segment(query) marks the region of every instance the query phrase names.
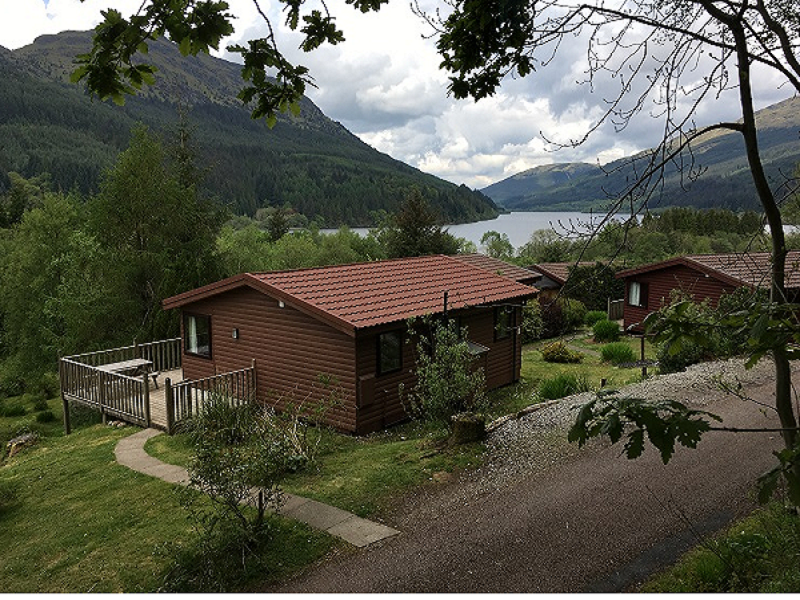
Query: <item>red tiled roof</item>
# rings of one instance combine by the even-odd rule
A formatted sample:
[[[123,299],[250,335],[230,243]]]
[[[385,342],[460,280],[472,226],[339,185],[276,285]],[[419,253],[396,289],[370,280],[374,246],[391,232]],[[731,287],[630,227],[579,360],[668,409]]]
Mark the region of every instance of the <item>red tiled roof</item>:
[[[577,265],[581,267],[594,266],[596,263],[592,261],[584,261],[579,263],[571,262],[549,263],[538,263],[530,266],[529,268],[539,272],[560,285],[564,284],[568,278],[569,269]]]
[[[541,274],[533,271],[504,261],[496,258],[477,253],[452,255],[457,259],[472,265],[509,278],[520,283],[530,284],[541,277]]]
[[[736,285],[745,285],[753,287],[769,287],[772,258],[770,253],[762,252],[760,253],[741,253],[706,255],[694,255],[676,258],[635,268],[620,272],[617,277],[623,278],[647,272],[663,269],[679,264],[684,265]],[[785,285],[787,289],[800,288],[800,251],[791,251],[787,254],[785,270]]]
[[[436,255],[429,256],[295,270],[251,274],[247,273],[166,299],[163,303],[165,309],[179,307],[242,286],[253,287],[321,318],[342,330],[352,334],[359,329],[443,311],[444,291],[448,291],[448,310],[454,310],[482,304],[523,299],[534,295],[536,290],[451,257]]]

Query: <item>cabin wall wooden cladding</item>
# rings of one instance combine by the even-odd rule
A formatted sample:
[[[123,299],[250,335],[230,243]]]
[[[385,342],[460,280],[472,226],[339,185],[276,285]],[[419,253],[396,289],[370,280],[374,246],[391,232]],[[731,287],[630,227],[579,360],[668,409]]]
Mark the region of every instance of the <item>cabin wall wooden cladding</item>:
[[[641,323],[647,315],[671,303],[672,290],[680,290],[689,295],[698,302],[708,299],[712,306],[716,306],[723,293],[730,293],[738,288],[683,265],[678,265],[668,268],[641,274],[626,278],[624,317],[624,325],[626,329],[632,325]],[[631,282],[637,282],[647,284],[648,290],[646,307],[636,307],[628,304],[629,287]]]
[[[408,393],[416,385],[416,378],[412,373],[416,358],[416,339],[409,336],[405,323],[372,328],[359,334],[357,344],[358,416],[358,434],[379,430],[408,418],[399,393],[399,385],[402,384]],[[521,364],[520,356],[521,342],[514,329],[508,337],[496,341],[494,329],[494,308],[455,312],[451,316],[459,318],[462,327],[467,326],[469,340],[490,348],[489,352],[478,361],[485,371],[487,389],[492,389],[513,383],[519,379]],[[403,333],[402,370],[380,376],[377,371],[377,346],[380,333],[399,330]],[[521,320],[521,309],[515,309],[514,326]]]
[[[255,358],[259,401],[281,409],[288,403],[296,405],[306,399],[317,401],[326,399],[334,388],[340,392],[338,404],[327,411],[326,420],[332,426],[340,430],[354,432],[357,428],[356,416],[355,339],[293,308],[287,302],[284,308],[279,307],[277,300],[249,288],[240,288],[183,307],[184,312],[211,316],[211,359],[206,359],[184,353],[183,360],[184,377],[190,380],[250,366]],[[327,389],[319,383],[320,374],[329,377],[335,384]],[[233,337],[234,329],[238,330],[238,340]]]

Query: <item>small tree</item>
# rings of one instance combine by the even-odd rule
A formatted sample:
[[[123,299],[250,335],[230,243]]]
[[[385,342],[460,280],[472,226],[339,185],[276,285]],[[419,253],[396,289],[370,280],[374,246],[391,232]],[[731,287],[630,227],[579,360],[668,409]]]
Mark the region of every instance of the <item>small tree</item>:
[[[454,320],[434,320],[427,318],[422,321],[423,328],[428,329],[428,335],[420,335],[413,319],[409,324],[410,333],[418,338],[415,374],[418,382],[406,397],[412,416],[451,427],[451,416],[466,412],[481,413],[489,406],[485,390],[485,377],[483,369],[474,367],[474,357],[466,340],[466,330],[460,330]],[[401,398],[404,391],[401,386]]]

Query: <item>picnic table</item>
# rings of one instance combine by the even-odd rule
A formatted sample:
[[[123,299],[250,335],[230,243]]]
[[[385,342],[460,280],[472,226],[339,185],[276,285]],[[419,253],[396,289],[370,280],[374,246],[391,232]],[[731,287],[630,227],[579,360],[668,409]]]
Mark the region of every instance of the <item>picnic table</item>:
[[[153,364],[149,359],[137,358],[113,363],[109,363],[97,367],[99,370],[110,373],[137,375],[143,373],[147,373],[152,377],[154,385],[158,390],[157,378],[160,373],[156,371],[150,372]]]

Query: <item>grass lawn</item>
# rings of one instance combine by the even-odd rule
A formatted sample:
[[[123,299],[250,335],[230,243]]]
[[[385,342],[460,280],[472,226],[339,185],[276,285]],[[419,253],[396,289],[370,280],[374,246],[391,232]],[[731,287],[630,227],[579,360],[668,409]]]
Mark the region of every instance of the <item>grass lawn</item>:
[[[781,503],[775,502],[734,524],[722,535],[706,542],[684,555],[675,566],[653,577],[639,591],[651,593],[679,593],[683,592],[702,593],[796,593],[800,588],[800,517],[795,513],[789,513]]]
[[[310,469],[287,478],[283,486],[284,491],[331,504],[365,518],[374,514],[399,493],[413,487],[440,478],[447,473],[479,464],[483,446],[477,443],[451,448],[447,447],[441,433],[415,421],[369,436],[355,437],[321,429],[322,440],[319,449],[317,464]],[[148,441],[146,448],[148,453],[168,463],[186,466],[191,453],[191,448],[187,435],[158,436]]]
[[[170,543],[187,544],[193,541],[193,531],[173,486],[117,465],[112,452],[119,439],[137,430],[131,427],[119,429],[98,425],[78,427],[71,436],[60,435],[60,422],[46,425],[37,444],[0,464],[0,588],[5,593],[60,592],[144,592],[158,590],[172,558],[161,551]],[[337,541],[302,524],[274,518],[275,542],[264,557],[271,570],[263,574],[266,581],[281,579],[294,570],[306,566],[326,553]],[[0,417],[0,430],[7,434],[32,423],[24,417]],[[59,400],[48,403],[60,419]]]

